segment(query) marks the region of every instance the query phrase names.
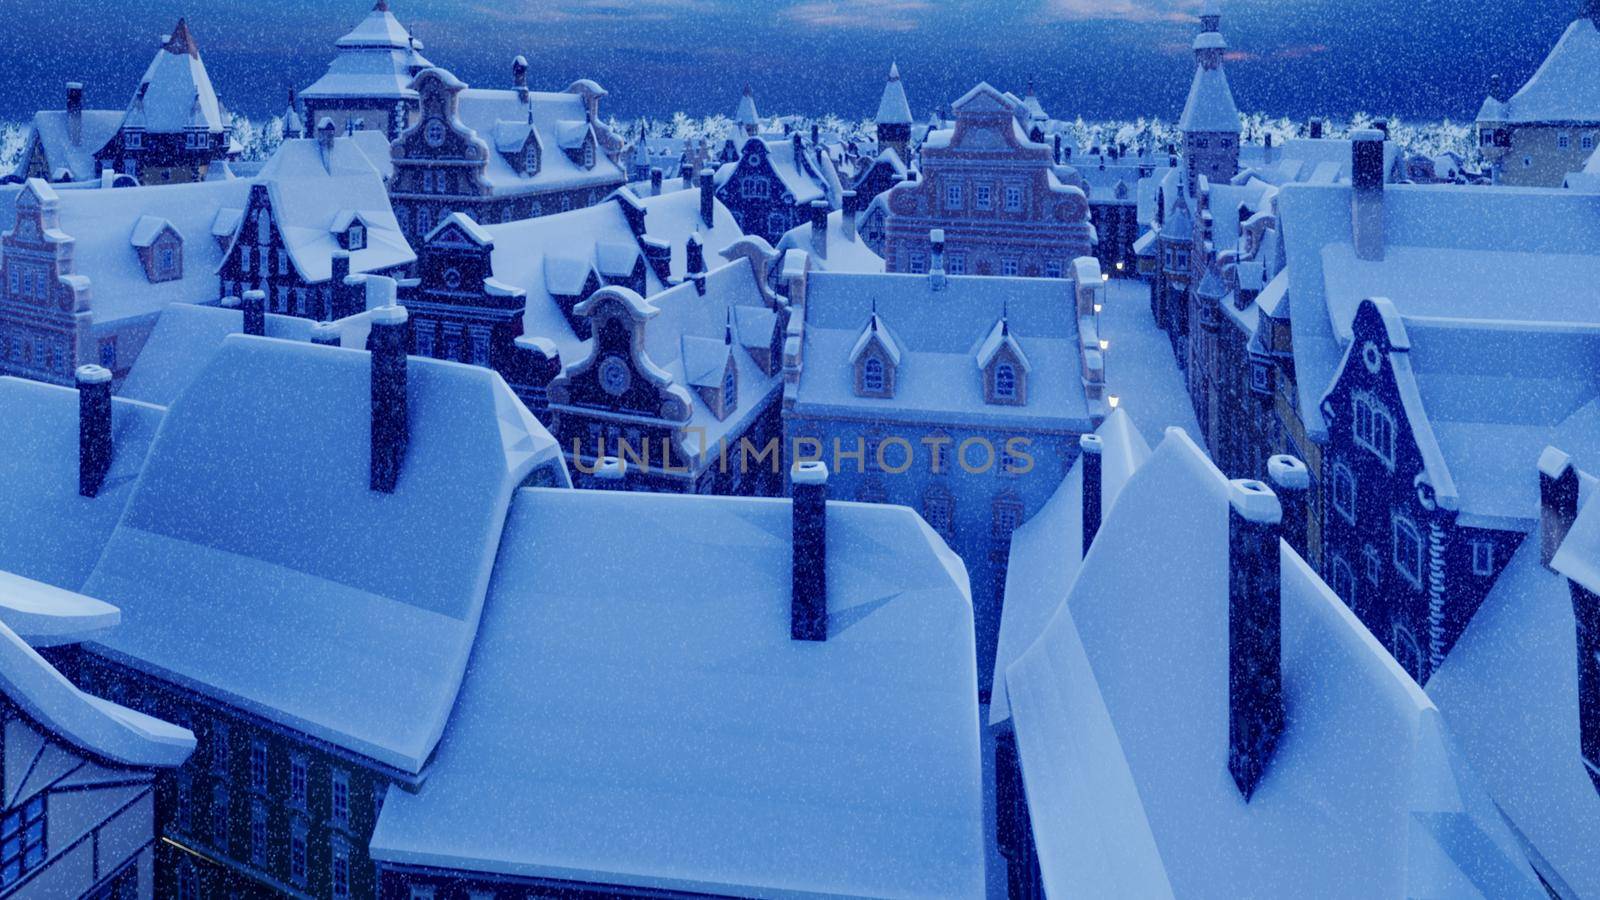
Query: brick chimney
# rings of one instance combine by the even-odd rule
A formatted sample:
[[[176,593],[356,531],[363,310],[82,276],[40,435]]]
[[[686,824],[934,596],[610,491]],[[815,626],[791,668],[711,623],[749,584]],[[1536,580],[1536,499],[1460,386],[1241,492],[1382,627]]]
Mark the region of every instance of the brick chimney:
[[[519,54],[512,61],[513,86],[517,93],[519,102],[527,104],[529,97],[528,78],[529,66],[525,57]]]
[[[66,82],[66,113],[69,142],[74,146],[79,146],[82,141],[82,124],[84,105],[84,86],[78,82]]]
[[[658,196],[662,193],[664,178],[663,171],[658,167],[653,167],[650,172],[651,196]]]
[[[1368,261],[1382,261],[1385,255],[1384,160],[1384,138],[1382,132],[1375,130],[1361,130],[1352,133],[1352,234],[1357,258]]]
[[[715,172],[708,167],[701,170],[699,174],[700,200],[700,217],[702,223],[707,230],[715,226],[714,213]]]
[[[246,290],[243,295],[242,305],[243,315],[243,330],[246,335],[264,336],[265,330],[264,326],[266,295],[263,290]]]
[[[1229,772],[1247,803],[1263,777],[1284,729],[1284,714],[1281,681],[1281,601],[1280,536],[1282,509],[1271,489],[1259,481],[1236,480],[1229,484]]]
[[[859,211],[858,204],[858,193],[853,190],[843,190],[841,197],[841,232],[846,240],[853,242],[857,239],[856,222],[856,217]]]
[[[361,306],[358,302],[358,292],[348,283],[350,275],[350,253],[341,248],[333,250],[331,258],[330,280],[331,290],[329,316],[334,319],[343,318],[361,311]]]
[[[392,494],[395,490],[409,439],[407,380],[407,333],[408,314],[405,307],[395,305],[396,287],[394,279],[382,276],[372,276],[367,279],[369,303],[373,308],[368,343],[371,360],[371,456],[370,489]]]
[[[792,640],[821,642],[827,639],[828,614],[826,569],[827,545],[826,511],[828,468],[822,461],[797,462],[791,471],[793,532],[792,557],[791,635]]]
[[[810,241],[812,249],[816,256],[825,260],[828,252],[828,217],[831,207],[827,200],[813,200],[810,206]]]
[[[1307,505],[1310,483],[1309,469],[1302,461],[1292,455],[1275,455],[1268,459],[1268,472],[1272,488],[1279,498],[1282,510],[1282,537],[1303,559],[1307,552],[1308,509]]]
[[[930,234],[930,241],[931,251],[929,271],[930,283],[933,290],[942,291],[946,285],[946,275],[944,267],[945,233],[943,229],[931,229]]]
[[[698,234],[691,234],[686,242],[685,248],[686,274],[695,286],[698,295],[704,296],[706,289],[706,279],[707,267],[705,259],[703,242]]]
[[[1102,523],[1103,511],[1103,439],[1097,434],[1085,434],[1080,437],[1080,447],[1082,454],[1082,554],[1086,557]]]
[[[97,365],[85,365],[77,368],[75,375],[80,401],[79,494],[90,499],[98,495],[113,459],[112,419],[112,371]]]
[[[1577,518],[1579,495],[1579,480],[1577,470],[1568,455],[1554,447],[1546,447],[1538,460],[1541,507],[1540,538],[1540,561],[1548,568]]]

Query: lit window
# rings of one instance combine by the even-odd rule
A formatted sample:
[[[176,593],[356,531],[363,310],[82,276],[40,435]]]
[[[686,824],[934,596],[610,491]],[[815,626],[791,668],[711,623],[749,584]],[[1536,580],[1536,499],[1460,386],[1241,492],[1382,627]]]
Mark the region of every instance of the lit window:
[[[1494,574],[1495,554],[1495,548],[1493,542],[1486,540],[1471,541],[1472,562],[1474,574],[1480,576],[1489,576]]]
[[[1014,367],[1009,364],[1002,364],[996,367],[994,374],[994,392],[997,398],[1011,400],[1017,397],[1017,381]]]
[[[46,860],[46,823],[45,794],[39,793],[24,805],[5,814],[0,820],[0,888],[7,888],[15,884],[26,874],[38,868]]]
[[[863,390],[868,393],[880,394],[884,392],[886,384],[885,369],[882,361],[877,356],[868,356],[863,365],[862,382]]]
[[[252,790],[259,792],[266,792],[267,786],[268,750],[265,741],[261,739],[252,739],[249,762],[250,786]]]
[[[960,209],[963,201],[963,195],[962,186],[958,183],[951,183],[946,186],[946,207],[950,209]]]
[[[1422,544],[1420,534],[1416,526],[1408,519],[1402,516],[1395,515],[1392,522],[1393,542],[1393,561],[1396,569],[1418,588],[1422,585]]]
[[[332,776],[332,786],[331,817],[334,824],[341,827],[349,826],[349,778],[348,773],[341,771],[333,771]]]
[[[1353,428],[1353,437],[1356,444],[1372,452],[1392,470],[1395,464],[1395,422],[1391,413],[1378,401],[1369,394],[1357,393],[1352,397],[1354,415]]]
[[[1009,186],[1005,188],[1005,210],[1011,212],[1018,212],[1022,210],[1023,200],[1023,190],[1019,187]]]
[[[1342,463],[1338,463],[1333,467],[1332,478],[1332,498],[1335,509],[1347,523],[1354,524],[1356,520],[1356,481],[1350,469]]]

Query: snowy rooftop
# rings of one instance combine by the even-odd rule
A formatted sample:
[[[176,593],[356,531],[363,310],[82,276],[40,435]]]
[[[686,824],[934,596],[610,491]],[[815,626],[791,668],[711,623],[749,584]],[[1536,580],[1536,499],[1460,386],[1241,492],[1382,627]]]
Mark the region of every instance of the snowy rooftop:
[[[84,591],[123,608],[124,622],[98,649],[262,716],[410,773],[419,771],[442,731],[466,664],[511,491],[538,465],[561,465],[555,443],[494,372],[480,368],[413,357],[408,366],[410,441],[395,494],[369,491],[370,360],[360,351],[234,335],[228,338],[169,411],[128,507]],[[218,448],[249,448],[247,453],[218,452]]]
[[[143,128],[152,133],[178,134],[197,128],[216,134],[225,130],[225,114],[194,41],[184,20],[180,19],[175,29],[158,51],[145,73],[127,111],[126,125]]]
[[[782,236],[776,248],[780,251],[801,250],[808,254],[813,271],[880,273],[885,272],[885,262],[866,245],[857,231],[853,231],[853,237],[846,237],[843,226],[843,210],[834,210],[828,214],[826,234],[826,256],[819,255],[813,247],[813,228],[809,221],[797,226]]]
[[[814,272],[808,276],[805,307],[804,368],[797,397],[798,409],[812,413],[867,410],[883,419],[927,421],[930,412],[949,425],[973,426],[1030,420],[1040,427],[1082,432],[1090,430],[1090,409],[1079,374],[1082,367],[1070,282],[1064,279],[1033,279],[975,276],[947,276],[944,289],[935,292],[929,275]],[[1004,313],[1009,315],[1009,330],[1029,358],[1035,374],[1029,381],[1026,407],[987,405],[975,361],[980,348]],[[850,355],[875,307],[877,313],[899,340],[904,353],[892,400],[856,397]]]
[[[1236,134],[1241,130],[1241,119],[1225,71],[1221,66],[1210,68],[1203,66],[1197,66],[1185,106],[1178,123],[1179,131],[1192,132]]]
[[[99,496],[92,499],[80,497],[78,480],[79,398],[75,389],[0,376],[0,408],[7,411],[8,426],[0,430],[0,480],[0,533],[0,569],[70,591],[81,591],[123,511],[164,413],[160,408],[115,397],[112,412],[113,459]]]
[[[1600,31],[1593,20],[1581,15],[1571,23],[1536,73],[1501,107],[1499,120],[1515,124],[1554,123],[1600,124],[1600,79],[1595,79],[1595,72],[1600,70]]]
[[[49,110],[36,112],[32,121],[32,132],[23,145],[30,148],[37,139],[46,159],[52,181],[62,169],[66,169],[73,181],[98,179],[100,172],[93,155],[107,144],[120,128],[125,114],[125,110],[82,110],[80,140],[74,143],[70,138],[67,112],[59,110]],[[20,170],[26,161],[24,157],[18,164]]]
[[[1600,196],[1555,190],[1478,187],[1387,185],[1383,193],[1386,221],[1385,259],[1366,262],[1355,257],[1351,229],[1351,190],[1348,186],[1286,185],[1278,195],[1290,281],[1288,285],[1301,416],[1314,436],[1326,430],[1318,406],[1350,339],[1352,319],[1361,300],[1371,296],[1388,297],[1407,320],[1544,322],[1564,328],[1591,328],[1596,322],[1593,309],[1570,285],[1600,279]]]
[[[1429,680],[1427,692],[1437,702],[1463,750],[1501,808],[1555,875],[1545,874],[1561,895],[1590,896],[1600,892],[1600,856],[1593,837],[1600,818],[1600,801],[1580,755],[1577,651],[1572,600],[1566,579],[1541,566],[1538,534],[1523,542],[1439,670]],[[1538,481],[1532,465],[1513,466],[1530,482]],[[1528,461],[1529,457],[1513,457],[1512,463]],[[1590,499],[1587,509],[1600,508]]]
[[[897,64],[892,64],[891,69],[880,100],[880,104],[874,119],[877,124],[911,124],[914,120],[900,75]]]
[[[1080,455],[1062,483],[1039,512],[1012,533],[993,681],[1000,689],[993,691],[989,719],[991,726],[1008,720],[1012,712],[1004,687],[1006,668],[1036,641],[1064,602],[1080,568],[1082,541],[1083,463]],[[1114,411],[1096,432],[1102,439],[1102,517],[1109,513],[1125,483],[1150,455],[1150,447],[1124,410]]]
[[[426,784],[417,794],[390,791],[370,848],[383,861],[661,889],[744,896],[980,896],[984,888],[979,744],[971,610],[963,565],[918,517],[902,507],[828,503],[830,636],[824,644],[789,640],[791,506],[786,501],[527,489],[515,498],[469,678]],[[630,522],[627,539],[597,544],[587,523]],[[602,583],[592,578],[596,565],[610,573]]]
[[[759,138],[752,138],[743,145],[743,151],[748,153],[753,143],[759,142],[764,149],[772,169],[796,204],[802,207],[818,199],[826,199],[833,203],[838,194],[838,185],[829,183],[826,172],[818,171],[818,161],[802,146],[797,145],[793,138]],[[719,188],[732,176],[737,164],[731,163],[718,170],[716,182]],[[831,160],[827,165],[831,171]]]
[[[1283,737],[1248,805],[1228,775],[1229,483],[1187,436],[1174,430],[1126,483],[1066,601],[1039,640],[1008,669],[1007,685],[1045,888],[1052,896],[1226,896],[1245,885],[1264,896],[1293,895],[1311,885],[1335,885],[1348,896],[1542,896],[1514,839],[1453,747],[1437,710],[1353,615],[1288,546],[1281,544],[1283,686],[1287,716]]]
[[[495,195],[596,186],[619,186],[626,180],[621,168],[606,155],[603,146],[596,148],[594,168],[587,169],[567,156],[563,147],[574,148],[570,138],[576,131],[586,135],[592,130],[587,121],[587,112],[582,96],[568,92],[529,92],[525,101],[513,90],[485,89],[465,89],[458,94],[458,116],[461,123],[476,133],[485,144],[487,163],[484,180]],[[532,176],[523,176],[496,147],[497,128],[505,122],[525,126],[531,123],[541,149],[539,170]]]
[[[1325,184],[1350,183],[1353,157],[1352,143],[1349,139],[1327,138],[1292,138],[1271,149],[1257,143],[1241,147],[1240,164],[1252,177],[1277,185],[1299,182]],[[1384,141],[1386,178],[1392,170],[1403,149],[1395,141]]]

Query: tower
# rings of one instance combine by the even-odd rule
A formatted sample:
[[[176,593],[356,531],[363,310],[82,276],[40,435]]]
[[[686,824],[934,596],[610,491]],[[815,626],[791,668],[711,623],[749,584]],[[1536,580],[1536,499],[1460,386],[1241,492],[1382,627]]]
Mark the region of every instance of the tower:
[[[897,64],[892,64],[875,119],[879,149],[894,149],[903,163],[909,160],[908,151],[912,118],[907,97],[901,79]]]
[[[735,117],[735,123],[741,127],[747,137],[754,137],[760,132],[760,119],[758,114],[750,85],[745,84]]]
[[[1201,16],[1201,31],[1193,43],[1197,66],[1185,107],[1179,122],[1179,128],[1183,135],[1185,166],[1191,190],[1198,190],[1199,175],[1215,181],[1229,181],[1238,171],[1241,121],[1223,65],[1227,44],[1219,30],[1221,18],[1218,0],[1207,0]]]

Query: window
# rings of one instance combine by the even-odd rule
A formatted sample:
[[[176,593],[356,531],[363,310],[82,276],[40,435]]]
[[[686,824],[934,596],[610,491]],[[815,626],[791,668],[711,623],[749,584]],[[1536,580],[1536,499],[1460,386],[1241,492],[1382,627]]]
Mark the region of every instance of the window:
[[[297,885],[304,886],[306,882],[307,870],[307,826],[303,821],[295,820],[291,826],[290,851],[290,880]]]
[[[228,852],[229,843],[228,839],[230,819],[230,805],[228,788],[222,784],[218,784],[213,788],[212,810],[212,844],[224,853]]]
[[[262,739],[256,738],[251,741],[249,761],[250,788],[254,791],[263,792],[267,790],[268,752],[266,742]]]
[[[267,851],[267,815],[265,806],[259,801],[252,802],[250,828],[250,861],[257,866],[265,866]]]
[[[863,364],[862,381],[863,392],[879,394],[885,392],[886,388],[885,368],[882,361],[877,356],[869,356]]]
[[[1053,278],[1060,278],[1064,277],[1064,268],[1062,263],[1057,260],[1053,260],[1046,263],[1045,269],[1046,277]]]
[[[425,169],[422,174],[422,192],[426,193],[430,193],[434,192],[434,172],[430,169]]]
[[[1377,549],[1370,545],[1365,545],[1362,552],[1366,578],[1370,582],[1376,585],[1379,581],[1381,566],[1381,556]]]
[[[142,148],[142,142],[143,132],[135,130],[130,130],[125,133],[125,144],[128,149],[138,149]]]
[[[1008,540],[1016,528],[1020,526],[1022,519],[1023,507],[1013,494],[995,499],[993,506],[993,536],[1003,540]]]
[[[915,274],[923,274],[927,272],[927,259],[925,254],[919,252],[910,254],[910,271]]]
[[[963,192],[962,185],[958,183],[952,183],[946,185],[945,206],[949,209],[961,209],[963,201]]]
[[[331,820],[334,825],[346,828],[349,824],[349,776],[347,772],[341,771],[333,771],[331,779]]]
[[[1341,557],[1334,557],[1331,566],[1332,581],[1330,585],[1338,596],[1349,606],[1353,608],[1355,604],[1356,581],[1351,566]]]
[[[988,210],[992,208],[992,187],[987,184],[975,185],[975,207],[980,210]]]
[[[156,263],[157,275],[159,279],[168,280],[176,278],[180,275],[177,263],[177,254],[175,248],[169,244],[165,244],[158,249]]]
[[[99,364],[106,369],[115,371],[117,359],[117,345],[115,336],[101,339],[98,346],[98,352]]]
[[[304,756],[294,755],[290,761],[290,785],[289,802],[291,806],[302,810],[306,808],[307,796],[307,761]]]
[[[1570,149],[1571,141],[1570,134],[1563,132],[1558,134],[1557,139],[1557,143],[1558,149],[1565,150]]]
[[[287,251],[283,249],[276,250],[276,262],[277,274],[285,277],[288,273],[288,265],[289,261]]]
[[[1021,212],[1023,203],[1023,192],[1020,187],[1012,186],[1005,187],[1005,210],[1009,212]]]
[[[1393,561],[1396,568],[1416,587],[1421,587],[1422,559],[1422,545],[1419,532],[1415,524],[1403,516],[1395,515],[1392,520],[1393,550]]]
[[[488,367],[490,363],[489,352],[489,336],[486,332],[474,331],[470,337],[470,362],[474,365]]]
[[[952,275],[963,275],[967,272],[966,257],[964,253],[951,253],[948,259],[947,272]]]
[[[213,772],[226,777],[228,768],[229,750],[229,729],[226,724],[218,722],[214,724],[211,730],[211,767]]]
[[[1347,523],[1354,524],[1356,520],[1356,481],[1350,469],[1342,463],[1336,463],[1332,472],[1332,501],[1335,509]]]
[[[586,140],[583,147],[582,156],[582,164],[587,169],[592,169],[596,163],[596,150],[593,140]]]
[[[454,328],[446,326],[444,337],[444,353],[442,359],[461,362],[462,337],[458,326]]]
[[[434,357],[434,330],[431,322],[419,318],[416,322],[415,339],[415,354],[422,357],[430,358]]]
[[[730,368],[725,374],[722,389],[722,404],[725,412],[733,410],[737,404],[737,389],[735,372]]]
[[[352,224],[348,230],[348,238],[347,236],[348,249],[352,251],[361,250],[366,248],[366,231],[363,225],[357,224]]]
[[[417,231],[425,235],[432,230],[433,217],[431,209],[427,207],[419,207],[416,212]]]
[[[521,162],[522,173],[526,176],[532,176],[538,173],[540,166],[540,157],[538,147],[530,141],[523,151]]]
[[[781,212],[774,211],[770,213],[767,218],[767,226],[770,233],[781,236],[784,232],[788,230],[789,222],[787,217]]]
[[[20,807],[5,814],[0,820],[0,888],[8,888],[18,882],[23,876],[39,867],[46,858],[45,836],[46,824],[45,794],[39,793]]]
[[[1017,381],[1014,367],[1007,362],[996,366],[994,373],[994,393],[997,399],[1014,400],[1017,396]]]
[[[342,840],[334,839],[332,847],[330,873],[330,884],[332,896],[336,898],[346,898],[350,897],[349,874],[349,848]]]
[[[1471,541],[1472,562],[1474,574],[1480,576],[1489,576],[1494,574],[1495,554],[1495,547],[1493,541],[1483,540]]]
[[[1001,259],[1001,276],[1014,277],[1019,275],[1020,270],[1019,259],[1009,257]]]
[[[954,498],[948,489],[936,485],[925,494],[923,502],[923,515],[928,524],[938,533],[948,538],[952,531]]]
[[[1395,422],[1391,413],[1378,401],[1369,394],[1356,392],[1352,397],[1354,415],[1353,426],[1353,437],[1356,444],[1370,450],[1392,470],[1395,464]]]
[[[765,176],[751,175],[741,179],[740,188],[741,196],[746,199],[767,199],[770,195],[770,180]]]
[[[1580,145],[1582,150],[1587,151],[1592,151],[1595,146],[1595,135],[1592,133],[1586,133],[1580,137]]]

